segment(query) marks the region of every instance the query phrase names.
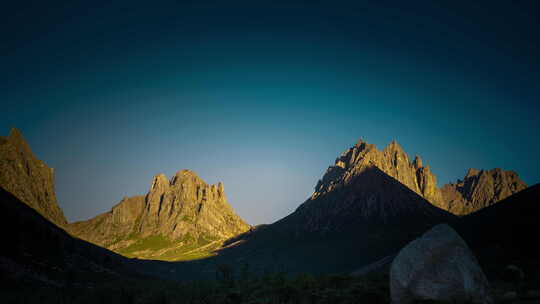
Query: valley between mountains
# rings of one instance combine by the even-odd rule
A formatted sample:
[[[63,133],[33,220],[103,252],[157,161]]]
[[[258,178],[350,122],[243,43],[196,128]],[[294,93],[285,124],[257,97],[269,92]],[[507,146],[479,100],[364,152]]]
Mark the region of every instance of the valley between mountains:
[[[490,240],[478,232],[497,225],[504,213],[513,214],[512,223],[520,222],[518,213],[508,211],[519,206],[531,206],[538,198],[538,185],[528,188],[515,172],[497,168],[486,170],[469,169],[463,179],[439,188],[435,174],[420,156],[410,158],[395,140],[381,150],[373,145],[361,140],[338,156],[315,186],[315,191],[291,214],[271,224],[252,227],[238,216],[228,201],[224,184],[209,185],[193,171],[184,168],[170,178],[160,173],[151,179],[147,193],[121,198],[109,211],[84,221],[68,223],[57,203],[54,187],[54,171],[34,155],[20,131],[13,129],[8,136],[0,138],[0,181],[3,209],[14,214],[4,213],[6,229],[15,229],[18,233],[7,237],[15,244],[10,253],[4,254],[2,267],[9,275],[62,284],[62,275],[65,271],[106,272],[128,275],[147,275],[164,279],[183,280],[211,278],[220,265],[245,265],[254,273],[280,272],[289,273],[351,273],[382,258],[393,256],[409,242],[439,223],[448,223],[457,229],[471,245],[487,256],[499,255],[502,260],[514,257],[516,248],[526,249],[528,245],[508,243],[513,234],[531,234],[529,227],[499,234]],[[521,203],[509,203],[523,198]],[[489,274],[491,264],[485,266]]]

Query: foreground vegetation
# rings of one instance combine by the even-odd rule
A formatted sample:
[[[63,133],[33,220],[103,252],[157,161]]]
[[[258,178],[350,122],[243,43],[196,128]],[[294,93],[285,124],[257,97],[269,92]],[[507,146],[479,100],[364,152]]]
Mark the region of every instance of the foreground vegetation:
[[[121,276],[103,273],[67,273],[64,278],[57,277],[49,282],[43,281],[14,280],[0,277],[0,304],[15,303],[75,303],[152,304],[170,304],[174,303],[211,304],[283,304],[294,303],[299,304],[318,303],[346,304],[351,303],[390,304],[390,298],[388,270],[363,276],[352,276],[347,274],[319,275],[302,274],[291,276],[284,273],[269,273],[258,275],[253,274],[247,265],[234,268],[228,265],[217,266],[214,279],[183,282],[169,281],[146,277]],[[504,278],[504,272],[492,277],[491,285],[496,303],[522,303],[518,300],[527,300],[523,303],[538,303],[540,299],[540,274],[533,272],[526,279],[517,281],[513,278]],[[519,297],[507,298],[508,293],[517,292]],[[446,303],[433,301],[424,301],[419,303]],[[520,296],[530,294],[532,290],[535,295],[526,297]]]
[[[368,277],[354,277],[347,275],[300,275],[289,277],[282,273],[266,274],[256,277],[250,274],[246,266],[235,272],[228,266],[222,265],[216,272],[216,278],[212,280],[180,283],[175,282],[141,278],[133,279],[124,279],[116,277],[102,278],[99,283],[89,284],[70,284],[60,287],[42,286],[33,288],[29,292],[27,284],[3,284],[1,291],[2,303],[116,303],[120,304],[145,303],[232,303],[342,303],[389,303],[388,278],[384,275],[375,275]]]

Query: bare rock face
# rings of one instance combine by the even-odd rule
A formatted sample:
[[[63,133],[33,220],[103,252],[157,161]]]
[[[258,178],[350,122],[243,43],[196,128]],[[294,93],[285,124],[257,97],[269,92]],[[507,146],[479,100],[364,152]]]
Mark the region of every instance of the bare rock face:
[[[336,159],[335,165],[328,168],[326,173],[317,185],[315,191],[312,196],[312,199],[329,192],[337,187],[341,187],[348,184],[353,178],[370,166],[375,166],[436,206],[440,206],[443,200],[440,192],[437,187],[436,178],[429,169],[429,166],[424,166],[420,157],[418,156],[411,162],[408,156],[397,142],[393,141],[382,151],[378,150],[375,146],[366,142],[359,140],[356,145],[342,153],[340,157]]]
[[[234,211],[227,201],[222,183],[215,185],[208,185],[191,170],[181,170],[169,181],[164,174],[159,174],[153,178],[149,191],[145,196],[137,196],[125,198],[108,212],[86,221],[69,224],[68,230],[73,234],[94,243],[116,251],[132,244],[138,239],[155,236],[162,236],[171,241],[190,239],[195,240],[202,238],[215,240],[226,239],[249,230],[250,226],[243,221]]]
[[[46,218],[56,224],[63,227],[67,224],[66,218],[57,203],[54,187],[54,170],[46,165],[44,162],[36,158],[19,130],[14,128],[7,137],[0,137],[0,186],[14,195],[23,202],[38,212]]]
[[[498,168],[490,170],[479,170],[471,168],[468,171],[464,179],[453,183],[444,185],[441,189],[444,204],[441,207],[457,215],[465,215],[476,211],[494,204],[517,192],[527,188],[527,185],[521,180],[516,172],[510,171],[505,171]]]
[[[445,224],[441,224],[434,227],[419,238],[411,242],[400,251],[392,263],[390,273],[390,287],[392,303],[397,304],[406,304],[418,300],[432,300],[448,302],[453,302],[493,303],[489,288],[489,284],[476,259],[460,236],[449,226]]]
[[[156,176],[153,181],[152,186],[146,197],[146,205],[142,215],[140,233],[144,236],[160,233],[171,237],[175,239],[183,237],[188,234],[195,237],[199,235],[211,235],[218,238],[228,238],[248,230],[249,226],[241,218],[236,215],[226,199],[223,184],[213,185],[208,185],[191,170],[180,170],[169,182],[163,174]]]

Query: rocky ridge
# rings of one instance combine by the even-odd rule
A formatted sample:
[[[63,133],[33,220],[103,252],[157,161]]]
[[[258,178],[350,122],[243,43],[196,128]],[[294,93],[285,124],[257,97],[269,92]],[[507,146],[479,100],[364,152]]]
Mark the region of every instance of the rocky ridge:
[[[317,184],[311,200],[350,183],[353,178],[362,172],[368,167],[372,166],[376,167],[425,199],[435,206],[460,216],[468,214],[491,205],[509,196],[526,188],[526,184],[520,180],[518,174],[512,171],[507,171],[497,168],[489,170],[483,170],[469,169],[464,179],[438,188],[436,177],[418,155],[411,161],[408,156],[397,142],[393,141],[381,151],[377,149],[375,145],[366,143],[360,139],[356,145],[343,152],[336,160],[334,165],[329,167],[323,177]]]
[[[68,229],[71,233],[88,241],[121,253],[126,253],[129,248],[137,245],[140,240],[156,238],[162,243],[153,248],[148,248],[147,252],[136,253],[129,251],[134,256],[148,257],[149,254],[156,257],[166,254],[169,248],[175,248],[181,251],[183,246],[202,246],[214,242],[218,242],[244,232],[251,228],[234,211],[227,201],[222,183],[215,185],[208,185],[191,170],[181,170],[170,180],[163,174],[156,175],[153,179],[148,193],[144,196],[126,197],[108,212],[89,220],[69,224]]]
[[[508,197],[513,194],[525,189],[527,186],[519,177],[517,173],[513,171],[505,171],[498,168],[487,170],[479,170],[470,168],[463,180],[459,180],[455,183],[446,184],[441,189],[443,200],[442,208],[458,215],[465,215],[479,210],[494,204]]]
[[[62,227],[66,225],[67,221],[62,211],[58,205],[54,188],[54,170],[35,157],[28,144],[18,129],[13,128],[7,137],[0,137],[0,186],[14,195],[23,202],[54,223]]]

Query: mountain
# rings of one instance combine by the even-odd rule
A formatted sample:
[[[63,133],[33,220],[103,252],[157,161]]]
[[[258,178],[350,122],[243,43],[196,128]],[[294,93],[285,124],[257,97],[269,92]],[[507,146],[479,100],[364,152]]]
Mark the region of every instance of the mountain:
[[[130,273],[127,259],[105,249],[72,237],[61,228],[51,222],[35,210],[4,189],[0,187],[0,233],[4,244],[3,249],[0,253],[0,270],[2,282],[29,282],[43,284],[50,286],[62,286],[73,284],[75,280],[82,284],[88,283],[87,278],[97,275],[111,275],[116,276],[123,273]]]
[[[191,170],[181,170],[169,181],[165,175],[161,174],[154,177],[148,193],[144,196],[126,197],[108,212],[86,221],[72,223],[68,225],[68,230],[74,235],[86,240],[130,257],[134,257],[171,260],[194,258],[207,255],[211,250],[220,246],[223,240],[247,231],[250,227],[234,211],[227,201],[222,183],[215,185],[208,185]]]
[[[429,171],[429,167],[423,167],[418,156],[411,162],[398,144],[394,141],[382,151],[377,150],[375,146],[363,142],[359,143],[341,155],[336,161],[334,166],[329,167],[322,179],[318,182],[314,192],[309,199],[305,202],[292,214],[276,223],[277,225],[294,226],[304,231],[312,231],[320,233],[335,231],[340,232],[355,228],[359,225],[368,226],[363,229],[370,229],[375,225],[400,225],[411,227],[421,225],[426,227],[452,217],[445,211],[434,206],[427,201],[426,197],[439,199],[434,175]]]
[[[476,211],[494,204],[528,187],[519,177],[517,173],[512,171],[505,171],[498,168],[490,170],[479,170],[471,168],[468,171],[464,179],[453,183],[444,185],[441,189],[443,199],[443,203],[440,207],[457,215],[465,215]]]
[[[54,170],[35,157],[28,144],[18,129],[13,128],[7,137],[0,137],[0,186],[17,197],[23,202],[57,225],[62,226],[66,225],[67,221],[62,211],[58,205],[54,188]]]
[[[348,192],[344,200],[350,204],[356,200],[366,200],[368,206],[375,208],[383,206],[376,203],[376,195],[392,195],[386,192],[383,185],[385,181],[378,178],[374,180],[369,180],[370,175],[382,176],[382,174],[374,174],[373,171],[379,170],[401,184],[428,201],[435,202],[443,201],[441,195],[437,188],[437,182],[435,177],[428,166],[423,166],[421,157],[417,156],[412,162],[397,142],[393,141],[383,150],[378,150],[376,146],[365,142],[360,139],[357,144],[343,152],[336,160],[334,165],[330,166],[322,178],[315,187],[315,191],[303,206],[309,205],[316,201],[320,201],[329,194]],[[379,216],[385,217],[384,211],[399,213],[410,206],[397,203],[393,203],[387,210],[381,210]],[[401,193],[396,193],[391,200],[386,199],[385,204],[402,200]],[[364,218],[373,218],[372,210],[368,207],[365,211]],[[417,208],[435,210],[430,206],[422,206]],[[359,181],[359,176],[365,176]],[[345,191],[339,191],[342,187]]]

